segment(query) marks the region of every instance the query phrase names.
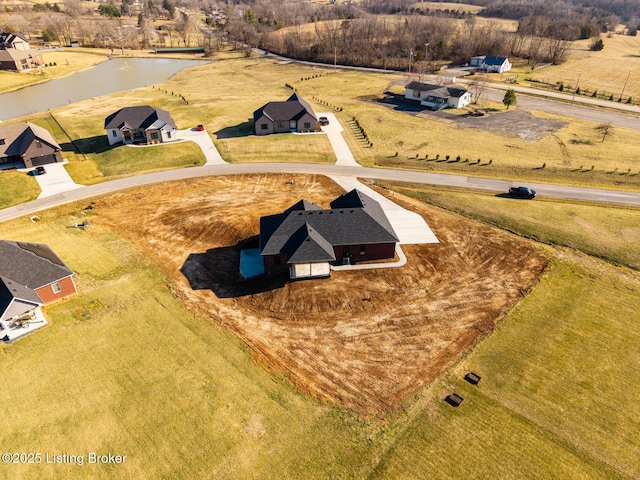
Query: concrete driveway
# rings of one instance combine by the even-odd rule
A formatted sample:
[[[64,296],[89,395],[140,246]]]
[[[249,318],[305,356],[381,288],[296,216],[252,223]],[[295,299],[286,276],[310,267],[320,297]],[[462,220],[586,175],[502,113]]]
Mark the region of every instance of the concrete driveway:
[[[399,239],[399,244],[422,244],[439,243],[439,241],[428,225],[422,217],[416,213],[405,209],[388,198],[380,194],[359,181],[355,177],[335,176],[330,174],[330,178],[347,191],[356,188],[379,203],[389,220]]]
[[[177,133],[178,139],[192,141],[199,145],[206,159],[205,165],[216,165],[227,164],[222,158],[216,148],[208,132],[206,131],[199,131],[194,128],[190,129],[180,130]]]
[[[325,116],[329,121],[329,125],[323,126],[321,127],[322,131],[326,133],[332,147],[336,156],[336,165],[353,166],[359,166],[352,154],[342,134],[343,128],[338,120],[333,113],[321,112],[323,113],[317,113],[317,117]]]
[[[85,187],[74,182],[63,165],[69,162],[65,161],[62,163],[45,164],[46,173],[42,175],[36,175],[35,168],[19,170],[34,176],[42,191],[37,198],[43,198],[48,197],[72,190]]]

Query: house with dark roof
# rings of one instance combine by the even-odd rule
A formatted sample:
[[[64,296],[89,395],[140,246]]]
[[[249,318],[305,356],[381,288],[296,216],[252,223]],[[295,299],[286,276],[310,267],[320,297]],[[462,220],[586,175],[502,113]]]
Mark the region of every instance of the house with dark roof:
[[[260,233],[259,237],[260,253],[263,258],[265,275],[270,276],[288,272],[289,278],[298,279],[330,276],[331,265],[346,265],[360,262],[393,258],[398,238],[380,204],[357,189],[355,189],[331,201],[329,210],[302,199],[281,213],[260,218]]]
[[[18,163],[23,162],[25,167],[29,168],[52,163],[58,163],[63,162],[61,148],[48,130],[29,122],[20,122],[22,123],[4,124],[0,124],[0,165]]]
[[[177,126],[167,111],[149,106],[136,106],[134,107],[125,107],[110,115],[105,120],[104,125],[110,145],[121,142],[125,144],[152,144],[168,142],[177,140]]]
[[[56,254],[51,248],[43,244],[8,241],[0,241],[0,340],[11,341],[47,324],[39,307],[59,301],[77,292],[73,278],[74,274]]]
[[[275,133],[295,132],[306,131],[315,131],[319,129],[317,117],[308,103],[300,96],[296,92],[285,101],[270,102],[254,112],[254,129],[256,135],[265,135]]]
[[[412,81],[405,86],[405,98],[412,100],[417,100],[422,105],[434,110],[440,110],[446,108],[462,108],[471,103],[471,93],[465,88]]]
[[[14,33],[6,32],[2,32],[0,35],[0,50],[10,49],[23,50],[30,50],[30,46],[28,41],[23,35]]]
[[[490,56],[486,56],[479,65],[479,69],[486,72],[491,72],[502,73],[507,71],[511,69],[512,65],[506,57]]]

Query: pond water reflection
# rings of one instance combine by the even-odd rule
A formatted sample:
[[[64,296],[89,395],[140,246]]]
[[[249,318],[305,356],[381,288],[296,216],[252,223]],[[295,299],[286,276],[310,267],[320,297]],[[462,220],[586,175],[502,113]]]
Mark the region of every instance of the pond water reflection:
[[[90,98],[159,83],[165,81],[184,68],[208,63],[201,60],[195,60],[136,58],[107,60],[90,69],[78,72],[68,76],[0,95],[0,120],[8,120],[59,107]]]

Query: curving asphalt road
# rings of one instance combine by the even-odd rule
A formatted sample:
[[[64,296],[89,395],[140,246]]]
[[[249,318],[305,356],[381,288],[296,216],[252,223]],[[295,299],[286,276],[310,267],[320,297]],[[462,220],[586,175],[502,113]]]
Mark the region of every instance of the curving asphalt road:
[[[204,166],[157,172],[114,180],[50,196],[8,208],[0,211],[0,222],[32,214],[56,206],[130,188],[170,181],[210,176],[263,173],[296,174],[316,174],[321,175],[365,178],[490,191],[498,193],[507,191],[510,186],[516,186],[518,182],[502,180],[412,171],[337,165],[264,163],[234,164]],[[526,183],[541,196],[607,203],[640,206],[640,193],[588,188],[530,183]]]

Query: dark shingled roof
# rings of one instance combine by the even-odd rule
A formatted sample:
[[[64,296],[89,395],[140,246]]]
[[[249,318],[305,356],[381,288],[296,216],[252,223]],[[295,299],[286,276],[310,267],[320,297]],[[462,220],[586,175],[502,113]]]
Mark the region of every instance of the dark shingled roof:
[[[47,245],[39,244],[8,241],[0,241],[0,275],[28,288],[34,290],[72,275],[74,274]]]
[[[506,57],[490,56],[486,56],[483,62],[486,65],[499,66],[503,64],[507,59]]]
[[[152,126],[158,129],[167,124],[175,128],[175,123],[167,111],[149,106],[137,106],[133,107],[125,107],[110,115],[105,120],[104,129],[121,129],[125,127],[132,130],[141,129],[146,129]]]
[[[445,99],[449,97],[458,98],[468,92],[468,90],[460,87],[446,86],[441,85],[424,83],[415,81],[412,81],[404,87],[407,89],[421,91],[428,91],[431,96]]]
[[[18,156],[22,156],[35,138],[57,150],[61,149],[49,131],[37,125],[27,122],[23,122],[12,124],[0,125],[0,139],[4,139],[4,144],[0,146],[0,157]]]
[[[307,210],[291,208],[280,214],[262,217],[260,221],[260,247],[262,255],[286,254],[288,263],[302,263],[335,260],[332,245],[361,245],[398,242],[398,238],[379,204],[374,200],[356,189],[332,201],[330,210],[312,209]],[[294,207],[302,203],[298,202]],[[308,202],[307,204],[317,206]]]
[[[263,115],[267,116],[271,121],[275,122],[282,121],[297,120],[307,113],[316,119],[316,116],[309,104],[300,96],[296,92],[285,101],[275,102],[270,102],[254,112],[254,121],[256,121]]]
[[[34,305],[43,305],[42,301],[35,292],[35,291],[23,286],[8,278],[0,275],[0,319],[6,318],[10,318],[28,311],[32,309]]]

